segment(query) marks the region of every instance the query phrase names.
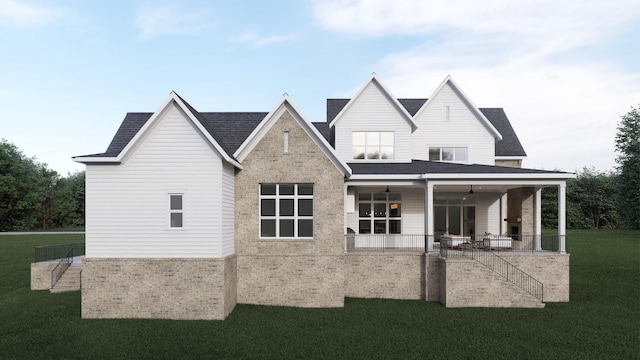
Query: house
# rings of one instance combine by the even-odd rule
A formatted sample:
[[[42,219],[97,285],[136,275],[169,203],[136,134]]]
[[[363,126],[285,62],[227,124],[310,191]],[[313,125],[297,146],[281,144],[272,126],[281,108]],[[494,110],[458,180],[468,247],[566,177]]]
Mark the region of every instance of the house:
[[[428,99],[396,99],[374,74],[351,99],[328,99],[326,122],[311,123],[286,94],[269,113],[199,112],[173,91],[154,113],[128,113],[105,153],[74,157],[74,161],[86,164],[86,255],[82,265],[82,317],[87,318],[224,319],[238,303],[311,307],[342,307],[346,297],[438,300],[447,306],[493,306],[544,307],[544,302],[569,301],[569,256],[565,250],[565,182],[574,174],[521,168],[526,155],[502,108],[478,109],[449,75]],[[541,233],[541,188],[558,187],[558,234],[546,236]]]

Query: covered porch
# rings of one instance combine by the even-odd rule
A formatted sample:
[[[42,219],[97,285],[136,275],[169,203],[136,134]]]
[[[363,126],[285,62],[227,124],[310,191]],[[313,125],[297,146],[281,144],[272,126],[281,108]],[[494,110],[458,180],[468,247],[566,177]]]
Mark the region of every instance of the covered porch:
[[[533,179],[521,176],[499,176],[470,177],[434,174],[421,175],[408,180],[391,176],[387,179],[352,179],[346,182],[344,188],[345,209],[344,252],[438,252],[442,249],[457,250],[477,249],[498,252],[548,252],[565,253],[566,222],[565,217],[565,189],[566,173],[560,173],[562,178],[554,178],[553,173],[545,172],[546,178]],[[558,228],[554,233],[542,234],[541,221],[541,190],[547,187],[558,187]]]

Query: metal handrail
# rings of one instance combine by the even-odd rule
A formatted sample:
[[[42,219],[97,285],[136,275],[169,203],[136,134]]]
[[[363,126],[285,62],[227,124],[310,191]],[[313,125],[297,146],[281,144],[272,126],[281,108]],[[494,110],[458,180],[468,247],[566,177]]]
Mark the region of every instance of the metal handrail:
[[[51,272],[51,287],[52,289],[73,261],[73,252],[74,248],[70,246],[64,256],[60,260]]]
[[[521,288],[528,293],[535,297],[542,302],[543,300],[543,283],[528,274],[498,255],[490,249],[479,247],[469,243],[468,245],[462,246],[458,249],[451,249],[446,246],[441,246],[440,253],[443,257],[463,257],[472,259],[487,267],[511,283]]]
[[[70,247],[74,247],[74,254],[77,256],[85,254],[85,243],[73,243],[69,244],[48,245],[42,246],[36,246],[34,251],[35,255],[35,262],[40,262],[61,259],[66,253]]]

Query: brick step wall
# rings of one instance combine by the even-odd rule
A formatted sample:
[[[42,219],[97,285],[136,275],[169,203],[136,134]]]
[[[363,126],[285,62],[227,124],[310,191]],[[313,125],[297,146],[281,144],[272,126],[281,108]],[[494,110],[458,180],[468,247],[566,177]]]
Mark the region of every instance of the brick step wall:
[[[49,291],[53,293],[58,292],[73,291],[80,290],[81,286],[81,281],[80,277],[82,268],[79,266],[70,266],[63,274],[58,281],[51,290]]]

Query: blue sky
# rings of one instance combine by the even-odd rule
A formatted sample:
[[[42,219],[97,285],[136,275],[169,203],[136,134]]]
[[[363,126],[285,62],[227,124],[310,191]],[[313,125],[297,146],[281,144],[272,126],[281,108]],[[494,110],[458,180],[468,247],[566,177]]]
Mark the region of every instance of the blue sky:
[[[478,107],[504,107],[528,154],[524,167],[573,171],[589,165],[605,171],[615,167],[614,138],[619,117],[640,104],[640,2],[636,0],[587,1],[525,0],[519,1],[395,0],[241,1],[178,1],[0,0],[0,136],[64,175],[84,168],[70,160],[71,156],[104,152],[126,112],[155,111],[173,89],[200,111],[270,111],[285,91],[312,122],[325,120],[325,98],[352,97],[374,71],[396,97],[428,97],[449,73]]]

